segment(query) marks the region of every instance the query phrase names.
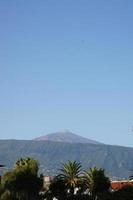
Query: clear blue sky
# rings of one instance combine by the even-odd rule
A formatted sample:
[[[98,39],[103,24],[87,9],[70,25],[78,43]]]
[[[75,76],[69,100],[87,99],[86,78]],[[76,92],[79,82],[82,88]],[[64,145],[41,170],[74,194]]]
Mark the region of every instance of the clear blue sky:
[[[1,0],[0,3],[0,138],[31,139],[38,136],[64,129],[68,129],[77,134],[109,144],[116,144],[128,146],[133,146],[133,133],[131,130],[133,123],[133,0],[31,0]]]

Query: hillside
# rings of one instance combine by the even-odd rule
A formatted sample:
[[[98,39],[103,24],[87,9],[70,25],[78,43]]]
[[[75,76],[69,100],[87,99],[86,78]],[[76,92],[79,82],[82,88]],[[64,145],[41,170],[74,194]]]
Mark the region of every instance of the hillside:
[[[40,164],[40,168],[43,173],[47,174],[51,173],[55,173],[58,168],[60,167],[60,163],[69,160],[76,160],[82,162],[84,168],[88,168],[92,166],[103,167],[106,171],[107,175],[114,177],[119,177],[124,178],[129,176],[131,168],[133,170],[133,148],[124,147],[99,144],[80,144],[74,143],[74,144],[58,142],[46,141],[35,141],[13,140],[0,140],[0,164],[3,164],[10,168],[16,159],[20,157],[30,156],[38,160]]]
[[[36,141],[48,141],[61,142],[76,143],[85,143],[98,144],[99,142],[92,140],[89,139],[78,135],[71,132],[67,130],[63,131],[61,131],[49,134],[42,136],[39,137],[34,139]]]

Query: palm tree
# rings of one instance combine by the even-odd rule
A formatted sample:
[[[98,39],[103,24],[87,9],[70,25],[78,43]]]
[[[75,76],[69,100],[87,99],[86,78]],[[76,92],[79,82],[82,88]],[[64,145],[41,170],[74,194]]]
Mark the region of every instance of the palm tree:
[[[31,158],[22,158],[17,161],[11,170],[7,172],[2,176],[1,183],[5,191],[10,191],[9,192],[11,197],[13,197],[13,200],[30,200],[37,199],[39,195],[39,192],[42,187],[42,179],[38,177],[37,172],[38,165],[37,167],[37,161]],[[7,192],[6,193],[2,195],[7,195]]]
[[[109,178],[105,176],[104,171],[104,170],[100,168],[101,169],[97,169],[96,167],[94,167],[84,172],[84,180],[85,184],[89,191],[89,192],[93,199],[97,199],[98,194],[108,191],[110,187],[110,182]]]
[[[14,170],[19,170],[17,171],[23,170],[27,170],[31,172],[32,174],[37,175],[38,169],[39,169],[38,166],[38,162],[32,158],[28,157],[24,158],[21,158],[16,161],[13,167]]]
[[[81,164],[79,162],[73,161],[67,161],[67,162],[63,164],[61,168],[59,169],[60,173],[59,172],[58,178],[64,182],[66,186],[68,193],[68,194],[73,195],[74,195],[74,194],[76,187],[78,187],[80,183],[81,177]]]
[[[56,176],[51,182],[48,191],[47,189],[44,195],[44,199],[51,199],[55,198],[59,200],[65,199],[63,200],[65,200],[67,196],[67,191],[64,181],[63,181]]]

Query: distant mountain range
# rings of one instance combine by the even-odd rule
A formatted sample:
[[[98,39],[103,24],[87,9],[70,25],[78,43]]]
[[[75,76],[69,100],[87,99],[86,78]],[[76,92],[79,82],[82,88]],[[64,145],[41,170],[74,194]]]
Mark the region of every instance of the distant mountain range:
[[[49,134],[33,139],[36,141],[48,141],[61,142],[76,143],[88,143],[95,144],[99,144],[99,142],[92,140],[89,139],[78,135],[71,132],[67,130],[63,131],[62,131]]]
[[[102,144],[92,140],[86,139],[69,132],[64,132],[59,133],[59,132],[52,134],[40,137],[33,140],[0,140],[0,164],[5,165],[9,169],[18,158],[28,156],[32,157],[37,160],[40,164],[40,171],[47,175],[56,174],[57,170],[60,168],[60,164],[68,160],[76,160],[82,163],[83,168],[86,169],[90,167],[95,166],[100,167],[105,169],[106,174],[113,178],[128,178],[130,174],[133,169],[133,148],[117,146],[109,145]],[[83,142],[86,140],[87,142]]]

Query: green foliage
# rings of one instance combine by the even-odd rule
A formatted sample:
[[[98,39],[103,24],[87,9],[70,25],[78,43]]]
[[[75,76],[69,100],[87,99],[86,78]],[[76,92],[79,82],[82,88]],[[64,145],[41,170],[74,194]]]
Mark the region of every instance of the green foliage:
[[[5,190],[0,196],[0,199],[3,200],[10,200],[8,199],[13,200],[13,197],[11,197],[11,194],[9,190]]]
[[[133,186],[125,186],[119,190],[114,192],[113,194],[113,198],[111,199],[116,200],[133,200]]]
[[[79,162],[73,161],[69,161],[65,162],[62,166],[62,168],[60,168],[58,178],[64,182],[68,190],[70,190],[70,194],[73,195],[74,193],[74,189],[79,186],[77,185],[81,183],[80,182],[81,177],[80,179],[81,171],[81,164]]]
[[[6,199],[6,196],[10,195],[10,199],[12,198],[18,200],[16,199],[23,200],[31,200],[35,198],[37,198],[40,188],[41,190],[42,185],[42,181],[37,175],[38,164],[37,163],[34,159],[30,158],[22,158],[18,160],[17,160],[12,169],[4,174],[2,177],[1,181],[1,185],[4,190],[3,194],[0,197]]]
[[[110,182],[109,178],[105,176],[104,171],[104,170],[100,168],[101,169],[97,169],[96,167],[94,167],[84,172],[84,182],[86,186],[89,190],[89,192],[93,197],[97,196],[101,193],[108,191],[110,187]]]
[[[15,162],[12,169],[4,174],[1,178],[0,187],[0,200],[53,200],[54,196],[58,200],[133,200],[133,186],[126,186],[119,190],[114,192],[110,192],[110,181],[108,177],[106,177],[103,169],[94,167],[89,169],[83,173],[82,168],[80,162],[74,161],[68,161],[62,164],[58,175],[52,180],[48,189],[42,190],[43,191],[42,195],[39,195],[39,192],[42,188],[42,178],[38,177],[38,165],[37,161],[29,157],[27,158],[21,158]]]
[[[109,191],[108,193],[110,186],[110,182],[109,178],[105,176],[104,171],[103,169],[99,169],[95,167],[94,168],[90,168],[88,171],[82,172],[81,164],[79,162],[73,161],[68,161],[61,165],[63,166],[59,169],[59,173],[53,180],[50,185],[49,189],[47,193],[47,196],[55,197],[59,200],[65,199],[66,200],[81,200],[85,200],[87,199],[94,200],[96,196],[98,200],[102,199],[100,198],[104,199],[105,195],[102,194],[106,194],[106,197],[110,198]]]
[[[37,175],[38,171],[38,165],[37,161],[32,158],[28,157],[26,158],[21,158],[16,161],[13,167],[13,169],[19,172],[22,171],[20,172],[26,171],[31,173],[32,174]]]
[[[54,197],[60,200],[64,199],[65,200],[65,199],[67,196],[67,189],[64,181],[60,179],[57,177],[55,177],[52,181],[49,187],[49,189],[47,193],[46,192],[46,197],[52,197],[52,198]]]

